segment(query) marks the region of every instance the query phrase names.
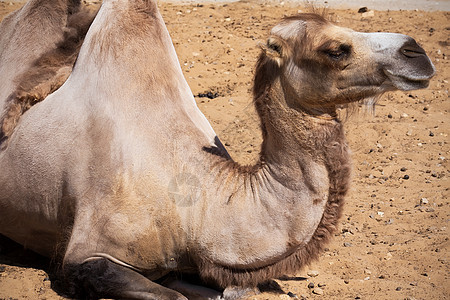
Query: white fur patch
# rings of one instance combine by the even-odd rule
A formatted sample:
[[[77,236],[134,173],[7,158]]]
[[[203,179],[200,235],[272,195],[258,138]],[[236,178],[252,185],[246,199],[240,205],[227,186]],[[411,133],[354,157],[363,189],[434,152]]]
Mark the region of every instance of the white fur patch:
[[[401,48],[408,39],[408,36],[402,34],[390,33],[363,33],[355,32],[356,38],[359,39],[365,40],[370,49],[375,53],[380,52],[389,52],[396,51]]]
[[[305,22],[303,21],[297,20],[293,20],[291,21],[286,21],[281,23],[277,25],[271,30],[271,34],[276,35],[284,39],[294,38],[298,36],[303,32],[305,27]]]

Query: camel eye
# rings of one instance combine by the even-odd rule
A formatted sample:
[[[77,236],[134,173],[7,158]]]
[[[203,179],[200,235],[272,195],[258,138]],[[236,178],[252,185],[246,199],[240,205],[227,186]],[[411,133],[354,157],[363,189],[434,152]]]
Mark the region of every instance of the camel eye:
[[[329,51],[325,53],[327,54],[327,55],[334,60],[338,60],[342,58],[344,56],[344,52],[342,51]]]
[[[344,58],[350,53],[350,48],[352,48],[348,45],[342,45],[337,49],[331,49],[324,51],[327,56],[333,60],[336,61],[340,60]]]

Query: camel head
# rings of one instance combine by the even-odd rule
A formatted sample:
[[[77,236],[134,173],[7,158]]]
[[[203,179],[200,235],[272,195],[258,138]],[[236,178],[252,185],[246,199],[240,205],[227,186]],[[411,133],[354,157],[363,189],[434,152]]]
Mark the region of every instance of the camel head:
[[[387,91],[398,90],[409,90],[426,88],[435,73],[435,68],[423,49],[418,45],[414,39],[406,35],[391,33],[363,33],[337,26],[315,14],[301,14],[297,16],[286,18],[272,29],[266,44],[261,46],[263,50],[257,66],[254,91],[257,98],[278,76],[288,106],[292,108],[310,109],[331,108],[338,104],[344,104],[362,100],[373,99]]]

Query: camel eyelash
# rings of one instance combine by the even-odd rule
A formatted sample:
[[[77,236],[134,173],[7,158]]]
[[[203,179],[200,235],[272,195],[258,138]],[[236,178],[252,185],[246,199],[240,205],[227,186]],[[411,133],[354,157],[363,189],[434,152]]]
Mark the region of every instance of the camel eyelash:
[[[338,48],[322,50],[322,52],[326,54],[329,57],[334,60],[339,60],[349,55],[350,54],[351,46],[349,45],[343,44],[338,47]]]

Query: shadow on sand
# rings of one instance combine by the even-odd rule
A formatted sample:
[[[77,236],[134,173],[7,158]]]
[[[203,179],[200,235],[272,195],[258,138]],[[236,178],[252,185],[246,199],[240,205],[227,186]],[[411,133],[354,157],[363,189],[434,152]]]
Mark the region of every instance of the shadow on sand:
[[[48,258],[40,255],[32,251],[27,249],[23,246],[0,234],[0,273],[5,272],[5,265],[26,268],[30,268],[42,270],[48,275],[44,280],[51,280],[51,287],[59,296],[67,297],[67,296],[57,279],[56,271],[58,267]]]

